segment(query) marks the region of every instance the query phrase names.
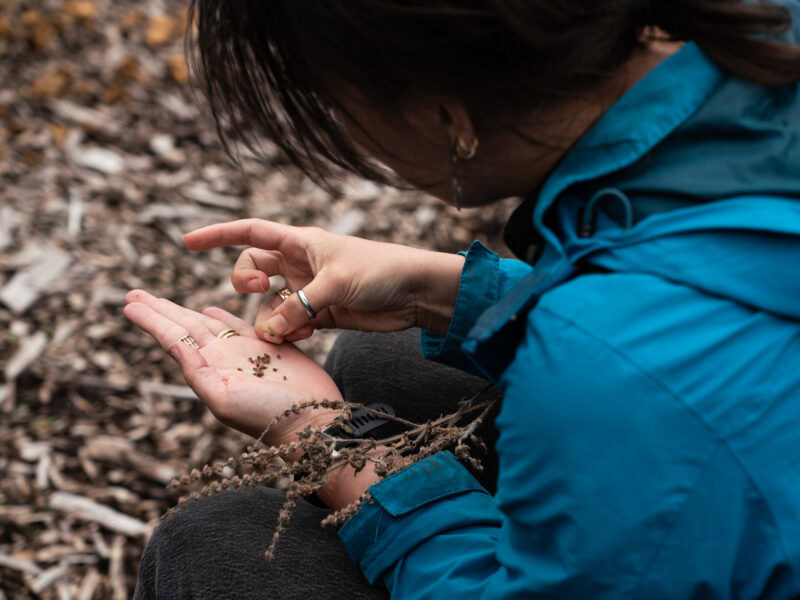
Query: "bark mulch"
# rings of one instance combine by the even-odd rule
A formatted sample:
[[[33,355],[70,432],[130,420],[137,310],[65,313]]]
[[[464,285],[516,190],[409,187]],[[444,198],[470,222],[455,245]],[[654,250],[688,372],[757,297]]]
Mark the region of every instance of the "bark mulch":
[[[186,470],[239,453],[250,439],[217,423],[185,384],[177,366],[149,336],[130,325],[121,312],[126,291],[139,287],[197,310],[215,304],[252,321],[260,296],[241,296],[232,289],[229,273],[241,247],[193,253],[182,247],[181,234],[202,225],[254,216],[299,225],[315,225],[343,233],[449,251],[465,248],[474,238],[495,243],[512,204],[458,213],[437,200],[353,180],[336,199],[289,168],[276,150],[265,164],[246,157],[242,168],[232,165],[223,152],[200,99],[192,94],[182,56],[186,4],[170,0],[7,0],[0,5],[0,173],[0,598],[123,599],[132,595],[140,554],[157,518],[179,498],[165,484]],[[321,361],[336,334],[322,331],[302,346]]]

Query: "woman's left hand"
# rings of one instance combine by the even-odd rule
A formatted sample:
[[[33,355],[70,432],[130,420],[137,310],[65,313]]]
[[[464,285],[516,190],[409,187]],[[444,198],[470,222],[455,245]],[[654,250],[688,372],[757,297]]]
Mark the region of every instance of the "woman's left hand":
[[[142,290],[133,290],[126,295],[125,316],[153,337],[180,363],[187,383],[220,421],[257,438],[275,417],[299,402],[314,399],[341,400],[341,394],[331,378],[320,366],[290,343],[272,344],[257,338],[253,327],[223,309],[211,307],[200,313],[185,308],[163,298],[157,298]],[[294,441],[296,432],[308,425],[324,426],[336,416],[337,412],[325,409],[308,409],[277,422],[263,439],[266,444],[274,445]],[[271,363],[264,369],[262,377],[257,377],[248,359],[267,353]],[[216,335],[226,329],[234,329],[240,335],[221,339]],[[201,347],[197,350],[180,339],[188,335]]]

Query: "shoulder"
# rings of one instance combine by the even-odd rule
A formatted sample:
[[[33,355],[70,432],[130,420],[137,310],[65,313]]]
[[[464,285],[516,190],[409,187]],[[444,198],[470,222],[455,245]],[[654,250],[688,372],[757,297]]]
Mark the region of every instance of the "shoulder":
[[[800,372],[796,367],[796,358],[800,352],[800,324],[650,274],[614,273],[581,276],[547,292],[527,317],[524,334],[514,359],[500,381],[513,396],[541,389],[590,414],[601,407],[614,411],[635,409],[640,419],[644,410],[654,411],[653,418],[663,418],[663,411],[669,410],[699,424],[711,435],[733,442],[744,435],[760,437],[780,420],[800,420]]]

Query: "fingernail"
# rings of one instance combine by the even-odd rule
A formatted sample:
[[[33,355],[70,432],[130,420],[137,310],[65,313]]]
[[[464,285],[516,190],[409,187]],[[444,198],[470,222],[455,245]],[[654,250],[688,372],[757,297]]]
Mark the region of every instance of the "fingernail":
[[[247,287],[250,291],[255,292],[259,292],[263,293],[265,292],[263,284],[259,278],[255,278],[247,281]]]
[[[266,327],[268,334],[275,337],[284,335],[288,331],[289,325],[284,316],[279,314],[269,319],[266,324]]]

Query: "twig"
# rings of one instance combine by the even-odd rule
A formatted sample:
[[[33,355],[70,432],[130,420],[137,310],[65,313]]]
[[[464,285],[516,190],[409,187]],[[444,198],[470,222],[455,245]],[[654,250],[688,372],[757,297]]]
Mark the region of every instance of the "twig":
[[[3,553],[0,553],[0,566],[37,576],[43,572],[43,569],[31,561],[15,558]]]
[[[150,529],[146,523],[82,496],[64,492],[54,492],[49,498],[49,507],[70,514],[81,519],[96,522],[107,528],[132,537],[149,535]]]

